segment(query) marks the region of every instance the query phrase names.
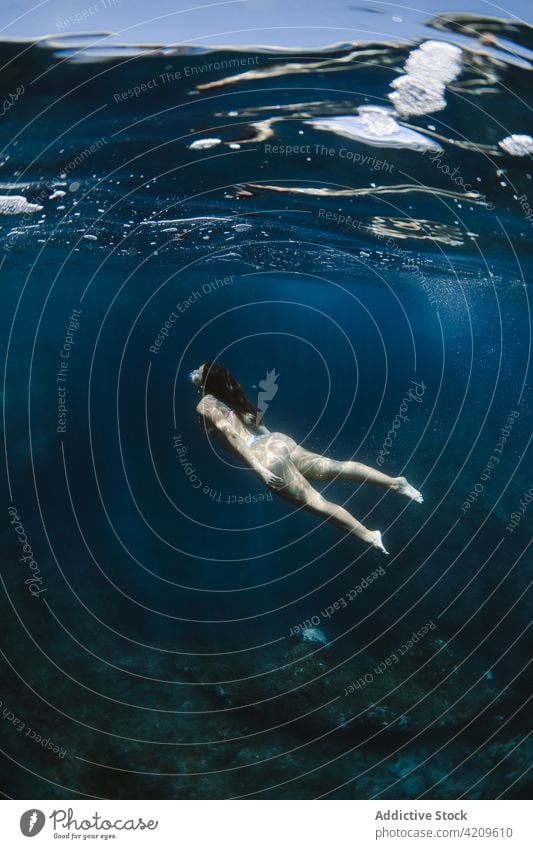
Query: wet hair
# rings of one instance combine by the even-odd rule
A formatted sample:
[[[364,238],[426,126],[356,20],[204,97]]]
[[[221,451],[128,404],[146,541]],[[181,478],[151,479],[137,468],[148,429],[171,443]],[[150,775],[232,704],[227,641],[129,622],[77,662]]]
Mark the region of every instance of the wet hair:
[[[216,362],[206,362],[203,367],[201,388],[203,392],[211,394],[231,408],[241,419],[245,424],[254,426],[260,422],[261,415],[258,409],[249,401],[242,387],[227,368]]]

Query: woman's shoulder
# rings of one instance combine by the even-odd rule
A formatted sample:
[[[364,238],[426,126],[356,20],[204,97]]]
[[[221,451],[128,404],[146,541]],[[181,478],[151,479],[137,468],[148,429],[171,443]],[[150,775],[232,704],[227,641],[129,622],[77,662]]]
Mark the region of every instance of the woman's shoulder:
[[[227,413],[229,408],[222,402],[218,400],[214,395],[206,394],[201,399],[196,408],[197,412],[202,415],[212,415],[218,412]]]
[[[196,407],[197,412],[203,412],[208,410],[216,406],[216,400],[213,395],[206,394],[202,396],[202,397]]]

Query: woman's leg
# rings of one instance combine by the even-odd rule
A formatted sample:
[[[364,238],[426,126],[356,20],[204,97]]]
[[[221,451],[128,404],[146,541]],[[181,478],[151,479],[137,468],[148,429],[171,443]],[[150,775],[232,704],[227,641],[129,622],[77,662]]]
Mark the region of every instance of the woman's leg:
[[[388,554],[383,545],[380,531],[371,531],[351,515],[346,509],[327,500],[311,486],[309,482],[289,460],[282,469],[277,465],[275,471],[285,481],[282,488],[274,490],[278,495],[290,502],[301,507],[327,521],[344,531],[379,549],[384,553]]]
[[[394,478],[361,463],[354,461],[336,461],[308,451],[298,446],[291,452],[291,459],[302,475],[309,480],[325,480],[346,479],[382,487],[402,494],[420,503],[424,500],[421,493],[409,484],[403,476]]]

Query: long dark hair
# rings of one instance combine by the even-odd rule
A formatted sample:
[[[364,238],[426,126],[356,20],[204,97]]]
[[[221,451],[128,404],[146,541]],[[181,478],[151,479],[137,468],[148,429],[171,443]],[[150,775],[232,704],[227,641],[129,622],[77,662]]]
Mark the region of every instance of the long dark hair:
[[[227,368],[216,362],[206,362],[203,367],[201,388],[204,393],[211,394],[223,402],[237,414],[245,424],[255,426],[261,421],[261,415],[257,407],[253,405],[247,397],[242,387]]]

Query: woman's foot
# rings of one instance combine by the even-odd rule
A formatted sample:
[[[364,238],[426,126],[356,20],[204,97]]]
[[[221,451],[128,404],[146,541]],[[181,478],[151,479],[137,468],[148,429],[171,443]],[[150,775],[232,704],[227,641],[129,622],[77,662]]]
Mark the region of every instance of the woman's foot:
[[[370,536],[369,541],[371,545],[379,550],[386,555],[390,554],[385,548],[382,541],[382,537],[381,532],[377,531],[369,532]]]
[[[424,499],[421,493],[411,485],[408,482],[405,477],[399,477],[397,480],[397,486],[396,491],[400,494],[404,495],[409,498],[419,503],[422,503]]]

